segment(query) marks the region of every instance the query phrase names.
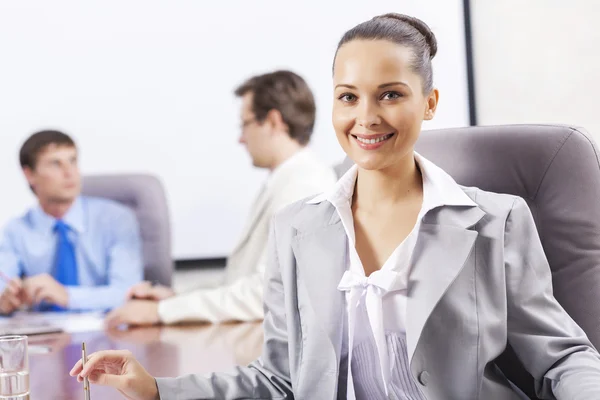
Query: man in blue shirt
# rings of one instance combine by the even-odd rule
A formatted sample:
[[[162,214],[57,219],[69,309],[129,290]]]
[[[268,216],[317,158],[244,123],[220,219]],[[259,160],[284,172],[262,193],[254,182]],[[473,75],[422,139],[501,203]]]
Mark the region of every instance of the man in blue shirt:
[[[75,143],[68,135],[57,131],[41,131],[27,138],[20,151],[20,162],[27,181],[38,200],[38,204],[21,217],[9,222],[0,238],[0,313],[8,314],[22,307],[31,307],[36,310],[107,310],[119,305],[124,301],[128,287],[142,280],[143,271],[139,227],[134,213],[126,207],[109,200],[81,196],[81,180]]]

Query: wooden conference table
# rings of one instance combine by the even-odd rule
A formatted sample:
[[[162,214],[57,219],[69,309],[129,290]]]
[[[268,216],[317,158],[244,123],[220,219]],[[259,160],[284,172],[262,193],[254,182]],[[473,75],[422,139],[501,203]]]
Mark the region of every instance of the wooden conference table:
[[[174,376],[192,373],[206,373],[229,370],[236,365],[245,365],[257,358],[262,349],[263,334],[261,323],[242,323],[238,324],[206,325],[137,328],[123,331],[105,331],[70,334],[63,333],[35,336],[31,336],[29,340],[32,349],[49,349],[48,353],[30,351],[30,374],[31,400],[83,400],[83,386],[68,374],[75,362],[81,358],[81,342],[85,341],[89,354],[95,351],[109,349],[129,349],[153,376]],[[92,385],[91,400],[120,399],[121,395],[113,389]]]

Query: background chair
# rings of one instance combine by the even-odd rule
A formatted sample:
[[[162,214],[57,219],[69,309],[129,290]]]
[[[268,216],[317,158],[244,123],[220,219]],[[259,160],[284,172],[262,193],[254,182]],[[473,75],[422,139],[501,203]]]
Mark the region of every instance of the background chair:
[[[418,152],[445,170],[461,185],[478,187],[484,190],[517,195],[524,198],[531,208],[542,243],[552,271],[554,295],[570,315],[584,330],[596,348],[600,348],[600,168],[598,148],[587,132],[581,128],[566,126],[534,125],[508,125],[503,126],[476,127],[423,131],[415,148]],[[526,372],[511,348],[497,361],[508,377],[535,400],[532,377]],[[350,167],[352,162],[347,159],[335,168],[339,176]]]
[[[82,195],[106,198],[123,204],[133,209],[137,217],[141,232],[144,269],[144,279],[168,286],[171,285],[174,265],[171,255],[171,236],[170,221],[165,193],[162,184],[155,176],[139,174],[126,174],[122,175],[106,175],[84,176],[83,181]]]

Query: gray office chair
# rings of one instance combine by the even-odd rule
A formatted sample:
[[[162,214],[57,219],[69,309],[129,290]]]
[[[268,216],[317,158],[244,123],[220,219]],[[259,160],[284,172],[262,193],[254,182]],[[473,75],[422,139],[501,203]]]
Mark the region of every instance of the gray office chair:
[[[144,270],[144,279],[168,286],[171,285],[174,266],[171,254],[171,239],[170,220],[165,193],[161,183],[155,176],[139,174],[107,175],[84,176],[82,195],[106,198],[123,204],[131,208],[136,214],[140,227],[142,243]]]
[[[415,149],[446,171],[461,185],[478,187],[484,190],[512,194],[523,197],[531,208],[542,243],[552,271],[554,295],[570,315],[584,330],[596,348],[600,348],[600,165],[598,148],[585,129],[568,126],[531,125],[509,125],[423,131]],[[535,400],[532,377],[526,372],[510,348],[498,361],[506,375],[529,396]],[[335,168],[339,176],[350,167],[351,162],[347,159]]]

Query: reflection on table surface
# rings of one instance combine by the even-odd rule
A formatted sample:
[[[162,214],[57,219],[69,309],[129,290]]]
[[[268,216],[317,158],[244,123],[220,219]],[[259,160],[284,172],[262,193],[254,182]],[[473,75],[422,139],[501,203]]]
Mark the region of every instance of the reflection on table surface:
[[[98,350],[117,349],[129,349],[153,376],[175,376],[191,373],[203,374],[229,370],[236,365],[246,365],[258,357],[262,349],[263,335],[261,323],[240,323],[236,324],[204,325],[187,325],[164,327],[153,327],[71,334],[62,333],[29,337],[29,342],[31,347],[30,360],[31,400],[79,400],[83,398],[83,389],[81,384],[67,374],[71,368],[81,357],[81,342],[86,341],[88,355]],[[121,396],[112,389],[92,386],[91,399],[117,399]],[[46,346],[51,350],[47,353],[35,351]]]

